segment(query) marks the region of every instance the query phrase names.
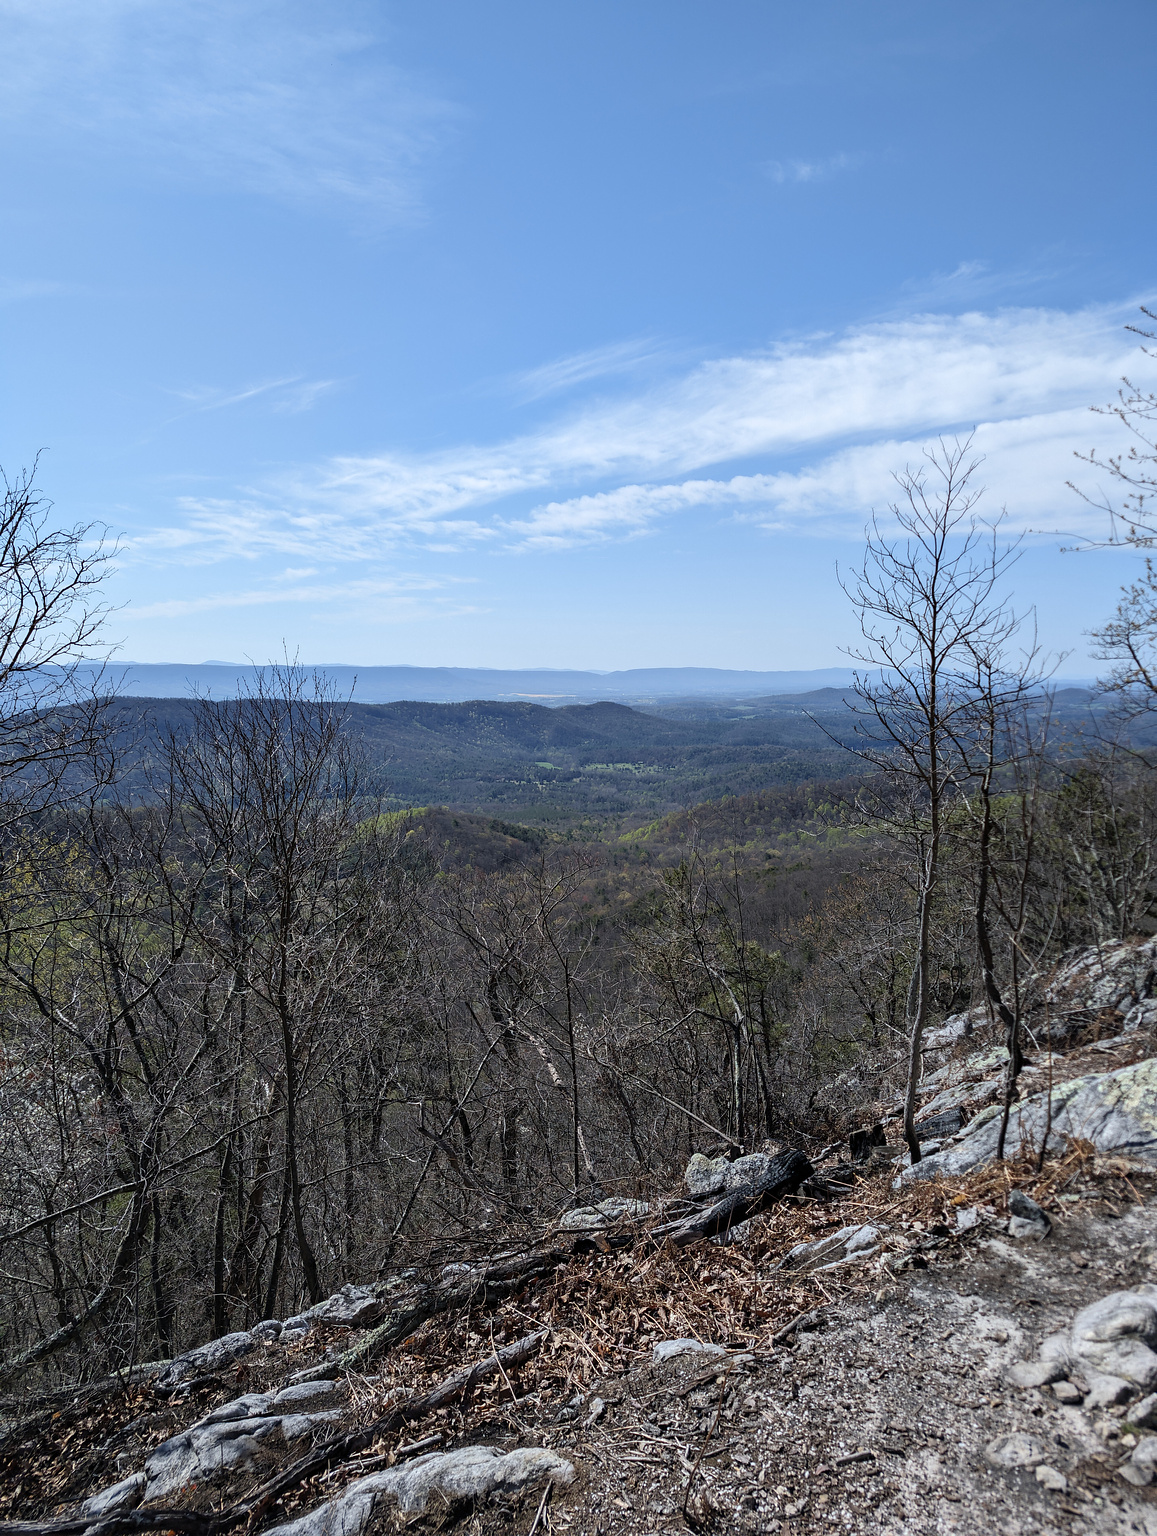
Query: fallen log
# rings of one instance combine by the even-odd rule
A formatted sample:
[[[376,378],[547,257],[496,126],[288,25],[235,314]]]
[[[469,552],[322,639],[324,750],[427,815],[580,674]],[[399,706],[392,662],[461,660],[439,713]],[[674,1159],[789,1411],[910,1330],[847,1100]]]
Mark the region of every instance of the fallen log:
[[[778,1155],[758,1182],[742,1186],[694,1215],[651,1229],[648,1236],[655,1240],[664,1240],[677,1247],[683,1247],[694,1241],[718,1235],[741,1223],[797,1190],[815,1172],[804,1153],[793,1149]]]
[[[333,1359],[297,1375],[296,1381],[335,1380],[352,1371],[360,1371],[376,1357],[413,1334],[421,1324],[433,1316],[463,1307],[488,1306],[517,1290],[529,1280],[550,1272],[571,1257],[569,1252],[561,1249],[540,1250],[505,1259],[449,1282],[426,1286],[402,1300],[382,1321],[362,1335],[356,1344]]]
[[[455,1372],[422,1397],[400,1405],[368,1425],[314,1446],[306,1455],[253,1490],[246,1499],[214,1514],[188,1509],[133,1510],[99,1519],[79,1515],[38,1522],[0,1522],[0,1536],[113,1536],[133,1536],[137,1533],[175,1531],[181,1536],[216,1536],[246,1521],[254,1528],[278,1499],[298,1485],[369,1448],[378,1439],[457,1400],[490,1375],[524,1364],[540,1347],[549,1332],[545,1328],[511,1343],[478,1363]]]

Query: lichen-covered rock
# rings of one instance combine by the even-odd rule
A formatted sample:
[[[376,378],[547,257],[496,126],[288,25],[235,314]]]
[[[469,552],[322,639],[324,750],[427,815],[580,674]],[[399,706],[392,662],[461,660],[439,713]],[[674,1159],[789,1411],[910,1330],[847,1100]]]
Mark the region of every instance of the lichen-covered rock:
[[[694,1197],[706,1197],[720,1192],[724,1189],[728,1169],[730,1165],[726,1157],[720,1156],[714,1159],[708,1159],[703,1154],[695,1153],[691,1158],[684,1173],[684,1181],[689,1193]]]
[[[203,1375],[210,1375],[225,1369],[256,1347],[256,1342],[249,1332],[236,1332],[211,1341],[174,1359],[157,1377],[156,1385],[163,1390],[170,1390],[184,1382]]]
[[[1052,1118],[1049,1133],[1049,1150],[1063,1152],[1067,1138],[1086,1138],[1099,1152],[1116,1152],[1157,1164],[1157,1057],[1109,1073],[1085,1076],[1057,1086],[1052,1092]],[[978,1115],[954,1145],[927,1157],[900,1174],[902,1181],[968,1173],[994,1159],[999,1133],[999,1109],[994,1105],[991,1117]],[[1046,1095],[1039,1094],[1012,1108],[1005,1147],[1014,1154],[1025,1141],[1036,1149],[1045,1133]]]
[[[564,1485],[574,1480],[574,1465],[544,1448],[524,1448],[504,1454],[493,1446],[471,1446],[451,1452],[433,1453],[355,1482],[338,1498],[290,1522],[272,1528],[265,1536],[358,1536],[367,1528],[380,1501],[393,1500],[400,1512],[410,1514],[421,1513],[435,1496],[443,1506],[465,1503],[496,1493],[510,1494],[549,1481]]]
[[[753,1153],[736,1159],[725,1167],[723,1189],[729,1192],[756,1185],[767,1178],[776,1160],[771,1155],[764,1153]]]
[[[638,1220],[649,1214],[650,1206],[647,1202],[618,1197],[611,1197],[592,1206],[566,1212],[559,1220],[559,1230],[599,1230],[620,1220]]]

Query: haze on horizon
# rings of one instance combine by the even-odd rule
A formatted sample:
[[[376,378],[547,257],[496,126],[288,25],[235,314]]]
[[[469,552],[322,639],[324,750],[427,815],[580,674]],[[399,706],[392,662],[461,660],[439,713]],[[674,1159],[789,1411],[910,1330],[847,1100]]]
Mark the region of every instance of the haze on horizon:
[[[337,0],[322,13],[296,0],[0,0],[9,85],[0,112],[8,248],[0,274],[5,346],[0,462],[11,471],[45,447],[40,481],[66,519],[97,518],[123,534],[111,635],[135,662],[327,657],[332,664],[595,669],[695,666],[761,670],[842,667],[854,622],[834,570],[856,562],[865,515],[893,498],[891,476],[938,434],[975,431],[990,512],[1027,536],[1015,588],[1069,677],[1094,672],[1086,632],[1106,619],[1136,557],[1111,551],[1062,555],[1059,546],[1104,533],[1103,519],[1064,484],[1098,485],[1072,453],[1125,447],[1118,424],[1088,409],[1111,399],[1124,372],[1153,387],[1155,372],[1124,327],[1154,295],[1150,80],[1157,14],[1144,2],[945,6],[739,0],[715,9],[677,0],[546,8],[519,0],[485,10],[461,0]]]

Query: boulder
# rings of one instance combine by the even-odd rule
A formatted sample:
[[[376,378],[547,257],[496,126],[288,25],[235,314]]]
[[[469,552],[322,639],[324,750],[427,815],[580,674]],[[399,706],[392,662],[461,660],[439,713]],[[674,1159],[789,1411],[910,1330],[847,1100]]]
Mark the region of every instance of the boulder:
[[[1117,1291],[1078,1312],[1072,1327],[1072,1350],[1081,1364],[1105,1376],[1118,1378],[1147,1390],[1157,1386],[1157,1354],[1149,1345],[1157,1342],[1157,1307],[1151,1299],[1135,1291]]]
[[[739,1158],[725,1167],[723,1189],[727,1192],[733,1192],[746,1187],[756,1185],[768,1177],[777,1161],[773,1156],[765,1153],[752,1153]]]
[[[147,1485],[144,1497],[149,1501],[171,1497],[190,1484],[208,1482],[232,1473],[248,1471],[256,1465],[261,1442],[280,1428],[279,1417],[255,1417],[205,1423],[175,1436],[156,1447],[145,1462]]]
[[[650,1206],[647,1202],[617,1197],[611,1197],[592,1206],[565,1212],[558,1222],[560,1230],[598,1230],[622,1220],[637,1220],[649,1214]]]
[[[80,1507],[80,1515],[86,1518],[107,1517],[135,1509],[143,1499],[147,1480],[145,1472],[138,1472],[89,1498]]]
[[[216,1374],[256,1348],[256,1342],[249,1332],[238,1332],[223,1336],[175,1358],[156,1378],[156,1386],[162,1390],[170,1390],[184,1382],[200,1376]]]
[[[512,1494],[548,1481],[564,1485],[574,1480],[574,1466],[548,1450],[537,1448],[518,1449],[505,1454],[494,1446],[470,1446],[451,1452],[433,1453],[356,1481],[337,1498],[292,1521],[272,1528],[265,1536],[360,1536],[370,1523],[381,1500],[392,1500],[402,1514],[422,1513],[433,1497],[442,1508],[480,1499],[492,1494]]]
[[[1053,1088],[1049,1150],[1063,1152],[1067,1138],[1087,1138],[1099,1152],[1116,1152],[1157,1164],[1157,1057],[1115,1071],[1078,1078]],[[899,1175],[903,1181],[966,1174],[994,1159],[999,1133],[999,1106],[993,1106],[970,1123],[954,1145],[925,1158]],[[1012,1108],[1005,1147],[1014,1154],[1024,1141],[1037,1148],[1045,1132],[1046,1094],[1035,1095]]]
[[[684,1181],[689,1193],[696,1198],[717,1194],[724,1189],[727,1171],[731,1165],[723,1155],[710,1160],[700,1153],[694,1153],[691,1158],[684,1173]]]
[[[1064,1377],[1064,1366],[1056,1362],[1023,1360],[1016,1362],[1009,1367],[1006,1373],[1006,1379],[1014,1386],[1024,1389],[1038,1388],[1061,1381]]]

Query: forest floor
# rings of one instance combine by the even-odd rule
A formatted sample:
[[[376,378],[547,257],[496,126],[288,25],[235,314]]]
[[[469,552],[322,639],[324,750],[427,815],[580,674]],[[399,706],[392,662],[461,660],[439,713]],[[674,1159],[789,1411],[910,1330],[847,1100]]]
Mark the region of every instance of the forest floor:
[[[450,1504],[405,1517],[382,1501],[366,1534],[406,1527],[471,1535],[677,1531],[960,1533],[1144,1532],[1157,1536],[1157,1489],[1134,1489],[1116,1471],[1131,1447],[1122,1408],[1089,1415],[1044,1391],[1011,1389],[1004,1372],[1092,1299],[1153,1277],[1157,1264],[1157,1175],[1123,1159],[1097,1157],[1080,1145],[1036,1174],[1029,1164],[1007,1163],[964,1178],[891,1188],[892,1169],[863,1179],[840,1201],[791,1200],[749,1223],[743,1243],[586,1253],[489,1310],[431,1319],[372,1369],[381,1374],[347,1379],[337,1430],[355,1427],[504,1343],[545,1326],[548,1337],[538,1354],[519,1370],[495,1375],[469,1398],[391,1435],[287,1494],[260,1523],[274,1528],[336,1498],[343,1488],[436,1434],[439,1451],[474,1444],[547,1447],[573,1464],[574,1481],[474,1507]],[[349,1342],[349,1335],[317,1329],[296,1345],[269,1344],[179,1400],[160,1398],[147,1383],[97,1398],[82,1393],[31,1414],[0,1456],[0,1516],[51,1518],[139,1467],[153,1447],[238,1394],[278,1387]],[[869,1260],[805,1276],[776,1266],[787,1249],[856,1221],[881,1227],[881,1247]],[[286,1448],[264,1441],[261,1457],[245,1473],[185,1489],[165,1505],[220,1511],[287,1461]],[[1035,1435],[1067,1487],[1050,1492],[1031,1470],[994,1468],[983,1454],[994,1437],[1020,1430]],[[1052,1213],[1053,1231],[1043,1243],[1011,1240],[1002,1214],[1013,1186],[1032,1192]],[[653,1345],[674,1337],[724,1346],[724,1355],[687,1354],[656,1364]],[[960,1210],[977,1211],[977,1225],[957,1232]]]

